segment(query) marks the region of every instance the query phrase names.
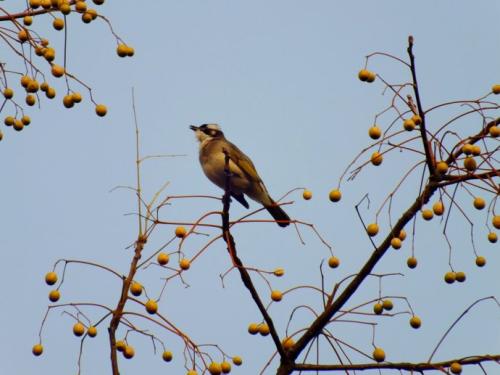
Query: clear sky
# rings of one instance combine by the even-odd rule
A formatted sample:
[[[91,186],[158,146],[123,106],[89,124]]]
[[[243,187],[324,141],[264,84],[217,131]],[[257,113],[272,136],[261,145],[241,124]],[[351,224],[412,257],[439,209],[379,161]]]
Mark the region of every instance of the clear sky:
[[[345,1],[148,1],[110,0],[97,9],[110,19],[116,32],[136,49],[134,58],[120,59],[115,54],[115,41],[104,21],[83,25],[76,16],[69,17],[68,69],[92,87],[95,100],[108,104],[108,117],[97,118],[83,88],[84,102],[71,110],[63,109],[60,99],[29,111],[33,125],[18,134],[7,128],[0,149],[2,164],[2,202],[0,211],[3,297],[0,319],[3,323],[0,357],[0,374],[75,374],[80,341],[71,334],[72,318],[53,311],[43,331],[44,356],[36,358],[30,354],[49,300],[43,276],[59,258],[92,260],[126,274],[132,253],[125,248],[137,238],[136,218],[127,214],[136,211],[134,194],[126,190],[109,191],[115,186],[135,184],[135,143],[130,91],[134,87],[144,155],[184,154],[176,158],[148,160],[143,169],[144,196],[149,199],[162,184],[169,180],[165,195],[222,193],[206,179],[198,163],[198,147],[188,125],[218,122],[227,136],[251,157],[273,197],[277,198],[296,187],[308,187],[313,193],[313,200],[305,202],[298,191],[290,197],[296,203],[286,208],[290,216],[314,223],[342,261],[340,269],[327,272],[328,286],[357,271],[372,251],[353,207],[369,192],[371,209],[361,208],[365,220],[372,222],[377,208],[408,167],[405,153],[392,152],[380,168],[368,168],[354,181],[342,185],[343,200],[334,206],[327,198],[349,161],[370,142],[366,132],[376,114],[388,103],[380,80],[369,86],[356,79],[368,53],[382,51],[406,58],[407,37],[413,34],[423,101],[426,107],[448,100],[476,98],[486,94],[493,83],[499,83],[500,37],[497,28],[500,5],[497,1]],[[448,251],[438,219],[426,224],[418,220],[415,250],[420,263],[414,271],[405,267],[409,242],[398,252],[389,252],[376,268],[376,272],[402,272],[405,276],[383,280],[383,294],[407,297],[424,324],[418,332],[408,327],[408,315],[377,319],[376,344],[384,348],[390,361],[425,361],[445,330],[476,299],[497,294],[499,289],[500,246],[486,242],[485,213],[469,213],[475,224],[476,249],[489,260],[483,270],[475,267],[467,222],[458,215],[452,220],[453,266],[468,273],[466,283],[446,285],[442,277],[448,269]],[[246,363],[234,374],[257,374],[273,352],[272,339],[247,335],[247,325],[261,318],[236,272],[227,276],[223,288],[219,276],[231,266],[223,242],[217,242],[195,262],[185,277],[189,289],[177,282],[170,283],[159,309],[196,342],[218,344],[231,355],[240,354]],[[272,224],[249,224],[234,230],[241,258],[247,265],[263,269],[286,268],[282,279],[271,278],[273,287],[284,290],[299,284],[320,285],[319,265],[330,253],[307,227],[300,230],[306,245],[301,244],[293,227],[282,229]],[[500,309],[490,300],[474,308],[451,333],[434,358],[439,360],[500,351]],[[61,302],[97,302],[115,306],[121,283],[97,270],[80,266],[68,266]],[[135,334],[129,337],[137,352],[134,361],[120,360],[123,375],[143,372],[183,374],[182,342],[174,336],[136,320],[141,328],[155,331],[174,352],[174,362],[165,365],[148,340]],[[97,338],[85,343],[81,374],[109,373],[108,336],[102,326]],[[213,200],[179,201],[164,210],[164,220],[193,221],[206,211],[221,209]],[[319,297],[303,290],[270,309],[282,337],[291,310],[297,304],[317,305]],[[338,337],[371,354],[372,331],[368,326],[345,324],[334,328]],[[400,65],[379,57],[369,67],[394,82],[407,81],[408,75]],[[153,296],[159,293],[164,275],[156,266],[140,272],[138,278]],[[350,306],[378,297],[378,282],[372,279],[356,294]],[[418,184],[408,185],[393,208],[395,217],[416,198]],[[64,36],[50,29],[51,19],[47,16],[34,20],[59,49]],[[149,252],[172,236],[173,227],[161,227],[144,251]],[[197,235],[184,249],[191,257],[205,241]],[[474,134],[480,127],[479,115],[464,126]],[[266,284],[253,273],[260,291],[268,302]],[[297,329],[311,319],[304,312],[292,326]],[[332,363],[335,357],[324,348],[322,363]],[[247,212],[237,203],[231,210],[234,217]],[[15,64],[1,43],[2,59]],[[394,298],[396,311],[408,310],[400,300]],[[100,312],[90,309],[85,315],[97,320]],[[25,1],[8,1],[6,6],[14,8]],[[478,367],[467,369],[467,374],[480,374]],[[444,116],[429,125],[437,128]],[[55,83],[58,92],[63,92],[62,82]],[[500,370],[489,364],[490,373]],[[383,217],[381,230],[388,230]]]

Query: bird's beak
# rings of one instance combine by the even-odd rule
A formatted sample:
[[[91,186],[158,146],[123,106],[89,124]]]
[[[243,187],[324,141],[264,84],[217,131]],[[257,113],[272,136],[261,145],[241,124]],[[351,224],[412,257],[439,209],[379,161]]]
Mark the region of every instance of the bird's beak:
[[[198,130],[198,127],[193,125],[190,125],[190,129],[194,131]]]

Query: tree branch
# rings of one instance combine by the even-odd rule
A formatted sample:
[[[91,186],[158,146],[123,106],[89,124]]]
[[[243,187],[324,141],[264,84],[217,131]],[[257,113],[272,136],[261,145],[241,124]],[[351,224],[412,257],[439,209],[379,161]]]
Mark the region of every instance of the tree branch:
[[[390,369],[411,371],[420,372],[428,370],[433,370],[447,368],[454,362],[460,363],[462,365],[473,365],[485,362],[492,362],[490,361],[500,362],[500,354],[494,355],[484,355],[472,356],[464,358],[430,363],[431,362],[411,363],[407,362],[391,363],[383,363],[353,364],[349,365],[345,364],[337,365],[296,364],[293,370],[302,371],[325,371],[368,370],[373,370]]]

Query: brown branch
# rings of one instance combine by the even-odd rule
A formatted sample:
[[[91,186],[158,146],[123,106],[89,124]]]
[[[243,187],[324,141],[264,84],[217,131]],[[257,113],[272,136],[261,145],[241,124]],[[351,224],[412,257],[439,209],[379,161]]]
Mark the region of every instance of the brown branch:
[[[35,16],[60,11],[58,10],[60,9],[51,7],[52,8],[47,9],[43,8],[38,10],[34,10],[30,8],[24,11],[12,14],[8,14],[4,16],[0,16],[0,22],[7,21],[11,21],[15,19],[23,18],[26,16]],[[76,0],[70,0],[68,4],[70,5],[70,6],[75,4]]]
[[[500,354],[496,355],[482,355],[472,356],[464,358],[431,363],[427,362],[415,363],[404,362],[394,363],[383,363],[353,364],[349,365],[345,364],[331,365],[301,364],[294,365],[294,370],[301,371],[324,371],[367,370],[373,370],[390,369],[411,371],[420,372],[428,370],[433,370],[447,368],[454,362],[460,363],[462,365],[475,365],[484,362],[500,362]]]
[[[421,136],[426,157],[427,166],[431,175],[435,175],[436,171],[435,170],[434,158],[432,152],[430,144],[427,138],[426,124],[425,119],[425,114],[422,105],[419,90],[416,74],[415,59],[413,52],[413,36],[409,36],[408,41],[408,47],[407,51],[410,59],[410,70],[412,75],[413,85],[414,92],[418,110],[418,114],[421,118],[420,131]]]
[[[270,333],[282,361],[287,358],[274,325],[273,321],[261,300],[248,272],[237,255],[235,242],[233,237],[230,232],[229,207],[230,209],[230,185],[231,173],[229,169],[229,156],[225,150],[223,150],[225,157],[225,166],[224,170],[225,176],[225,192],[223,198],[222,226],[223,238],[227,245],[227,249],[231,257],[233,263],[238,270],[243,283],[250,293],[254,301],[262,315],[270,330]]]

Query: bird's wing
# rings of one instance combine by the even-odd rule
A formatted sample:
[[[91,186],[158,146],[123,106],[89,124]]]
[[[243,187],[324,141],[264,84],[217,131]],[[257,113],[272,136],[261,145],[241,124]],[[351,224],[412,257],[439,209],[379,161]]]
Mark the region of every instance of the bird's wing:
[[[253,163],[238,147],[231,143],[230,142],[231,147],[227,150],[230,158],[249,179],[254,182],[260,183],[262,182],[260,176],[259,176]]]

